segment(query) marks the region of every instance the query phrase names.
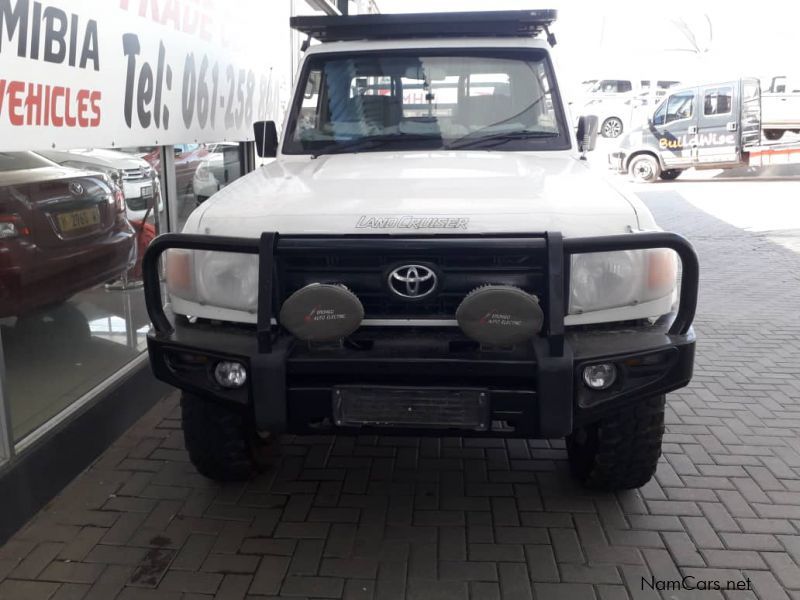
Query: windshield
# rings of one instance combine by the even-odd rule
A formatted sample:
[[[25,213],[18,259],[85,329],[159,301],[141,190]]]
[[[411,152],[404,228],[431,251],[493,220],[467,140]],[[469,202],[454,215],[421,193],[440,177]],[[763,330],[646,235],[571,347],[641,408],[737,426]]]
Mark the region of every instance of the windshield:
[[[545,51],[533,49],[523,53],[498,50],[438,53],[426,50],[426,54],[402,52],[315,55],[308,59],[290,118],[284,148],[285,154],[320,154],[346,151],[417,149],[424,150],[486,146],[506,150],[562,150],[571,147],[558,97],[554,90],[549,62]]]

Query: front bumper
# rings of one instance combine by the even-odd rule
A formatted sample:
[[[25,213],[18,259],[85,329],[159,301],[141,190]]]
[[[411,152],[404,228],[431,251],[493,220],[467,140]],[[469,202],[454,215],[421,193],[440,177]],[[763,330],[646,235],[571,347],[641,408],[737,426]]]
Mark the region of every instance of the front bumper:
[[[159,379],[190,392],[253,407],[259,428],[284,430],[296,433],[342,430],[334,426],[333,401],[335,390],[354,386],[378,388],[484,389],[489,399],[491,425],[480,431],[460,431],[459,435],[545,437],[568,435],[575,425],[591,421],[650,396],[669,392],[687,385],[692,375],[695,344],[693,329],[683,335],[670,335],[664,326],[595,331],[566,332],[564,356],[554,361],[549,355],[545,338],[513,351],[482,351],[456,329],[419,329],[363,328],[343,345],[314,348],[285,336],[277,338],[269,355],[259,354],[254,330],[189,323],[179,318],[174,331],[167,334],[151,333],[148,342],[152,368]],[[250,382],[239,390],[225,390],[216,385],[212,376],[213,366],[220,360],[233,360],[246,365]],[[592,391],[583,384],[581,375],[584,365],[613,362],[620,372],[618,382],[607,391]],[[644,357],[651,357],[650,364],[641,364]],[[414,432],[408,428],[391,432]]]
[[[490,423],[480,429],[458,430],[459,435],[554,437],[567,435],[578,425],[635,403],[642,398],[665,393],[686,385],[692,377],[695,339],[691,325],[695,309],[699,274],[696,256],[690,244],[675,234],[653,233],[562,240],[558,233],[516,238],[451,237],[452,243],[479,245],[491,253],[492,244],[526,243],[546,246],[548,286],[543,303],[546,323],[541,335],[510,350],[484,349],[464,336],[457,327],[437,328],[362,327],[342,344],[315,347],[295,340],[290,334],[272,325],[274,318],[272,284],[260,287],[257,327],[230,324],[190,323],[182,317],[170,319],[163,310],[158,277],[158,257],[167,247],[260,253],[259,281],[275,282],[273,266],[282,249],[275,234],[265,234],[260,241],[175,234],[163,235],[152,243],[144,258],[145,294],[154,329],[147,338],[152,367],[157,378],[192,393],[252,407],[258,428],[294,432],[346,431],[334,424],[336,391],[357,387],[363,389],[478,390],[488,399]],[[564,330],[565,295],[570,254],[661,247],[672,248],[681,256],[683,268],[680,304],[677,312],[651,326]],[[619,373],[618,381],[607,391],[592,391],[582,383],[582,370],[588,364],[613,362]],[[213,367],[225,359],[243,363],[248,371],[248,384],[236,390],[225,390],[214,382]],[[280,239],[288,249],[293,244],[331,244],[331,251],[352,242],[352,237],[316,238],[298,236]],[[417,245],[451,243],[439,236],[428,241],[413,240]],[[398,244],[397,238],[375,238],[374,244]],[[388,433],[414,433],[414,428],[387,428]]]

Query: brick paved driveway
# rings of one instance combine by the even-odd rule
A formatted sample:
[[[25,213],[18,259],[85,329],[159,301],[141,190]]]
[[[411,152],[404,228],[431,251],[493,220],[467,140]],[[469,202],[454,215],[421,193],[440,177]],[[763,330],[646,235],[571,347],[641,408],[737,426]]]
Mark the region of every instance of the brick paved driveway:
[[[744,233],[698,211],[673,192],[681,187],[659,186],[643,194],[664,227],[685,233],[698,245],[703,265],[703,287],[697,327],[700,336],[696,378],[690,388],[670,396],[664,455],[656,480],[637,492],[589,495],[568,478],[562,442],[317,437],[287,440],[278,469],[247,485],[216,486],[194,473],[183,452],[175,397],[165,399],[0,551],[0,596],[4,599],[161,599],[320,598],[569,600],[643,598],[800,599],[800,326],[795,315],[800,304],[800,256],[760,235]],[[685,576],[694,581],[751,582],[753,591],[653,591],[641,579],[675,580]]]

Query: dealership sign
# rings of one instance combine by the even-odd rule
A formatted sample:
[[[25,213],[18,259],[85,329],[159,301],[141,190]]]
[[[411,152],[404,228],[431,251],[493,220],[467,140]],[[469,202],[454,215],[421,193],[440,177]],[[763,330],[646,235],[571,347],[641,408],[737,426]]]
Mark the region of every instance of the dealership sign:
[[[279,83],[274,79],[265,23],[279,18],[284,28],[288,25],[288,10],[261,0],[97,0],[0,0],[0,150],[158,145],[177,143],[252,139],[252,121],[275,116]]]

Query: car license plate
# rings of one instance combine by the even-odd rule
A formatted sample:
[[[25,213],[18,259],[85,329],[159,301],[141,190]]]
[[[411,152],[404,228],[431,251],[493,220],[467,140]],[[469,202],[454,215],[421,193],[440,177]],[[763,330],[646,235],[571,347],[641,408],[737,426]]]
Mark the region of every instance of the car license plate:
[[[152,186],[144,186],[140,189],[140,193],[141,197],[145,198],[149,198],[153,196],[153,190]]]
[[[365,426],[434,428],[482,431],[488,430],[490,423],[489,394],[486,389],[465,389],[431,388],[341,386],[333,389],[333,415],[336,425],[355,427]]]
[[[68,232],[93,226],[100,223],[100,217],[99,208],[95,206],[91,208],[57,214],[58,225],[61,232]]]

